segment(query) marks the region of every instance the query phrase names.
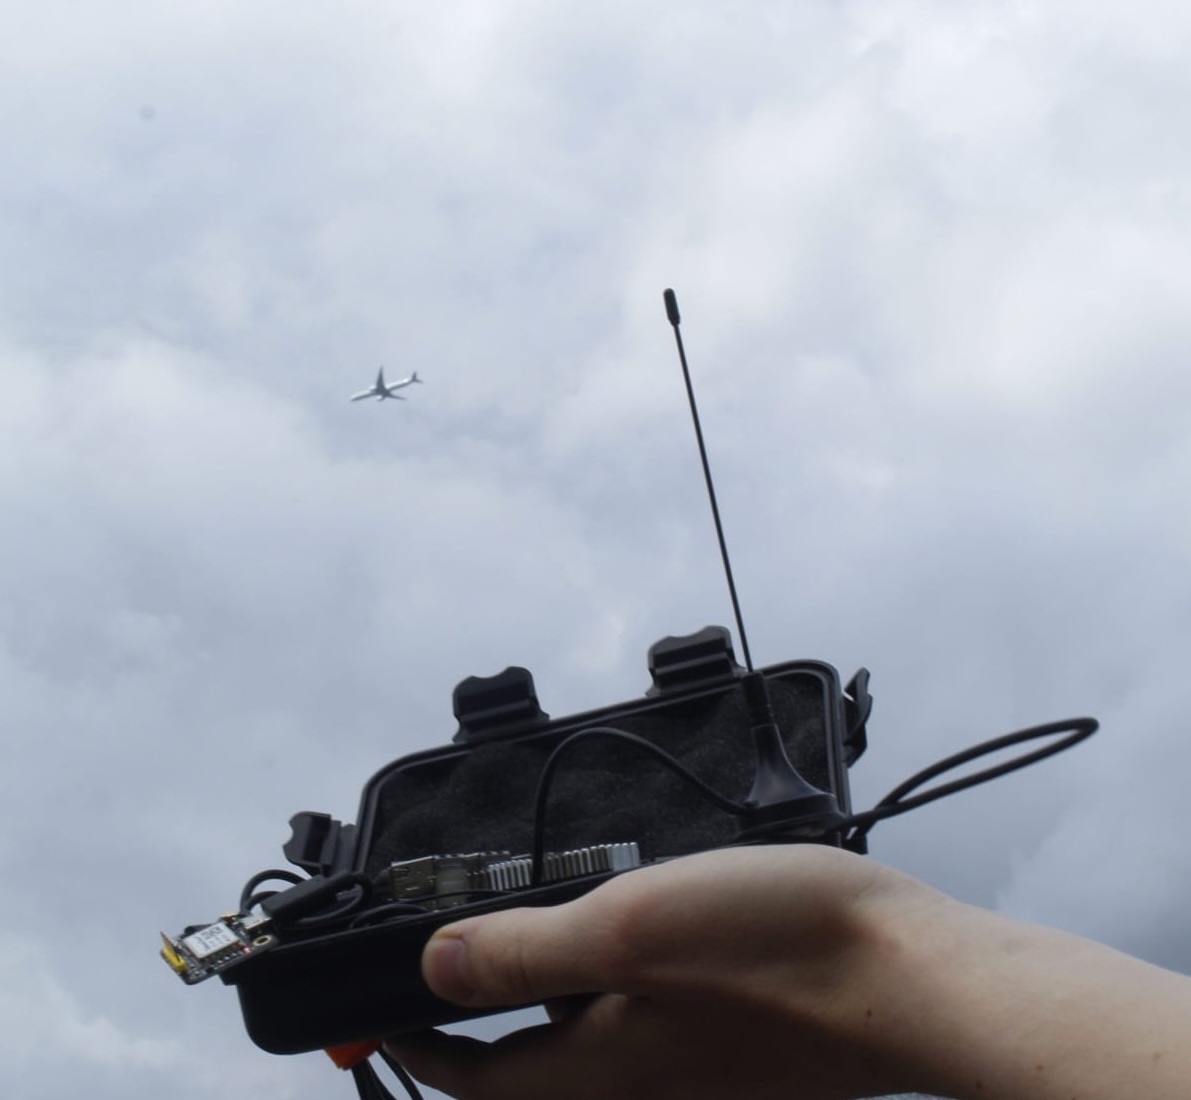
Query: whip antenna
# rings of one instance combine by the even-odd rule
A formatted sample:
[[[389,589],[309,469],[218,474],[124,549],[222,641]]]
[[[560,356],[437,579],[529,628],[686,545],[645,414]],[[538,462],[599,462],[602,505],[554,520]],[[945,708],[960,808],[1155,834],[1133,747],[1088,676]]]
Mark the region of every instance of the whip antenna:
[[[666,289],[663,296],[668,320],[673,329],[683,374],[709,499],[715,525],[717,537],[747,672],[753,672],[753,666],[728,554],[698,412],[680,329],[680,316],[675,292],[671,289]]]

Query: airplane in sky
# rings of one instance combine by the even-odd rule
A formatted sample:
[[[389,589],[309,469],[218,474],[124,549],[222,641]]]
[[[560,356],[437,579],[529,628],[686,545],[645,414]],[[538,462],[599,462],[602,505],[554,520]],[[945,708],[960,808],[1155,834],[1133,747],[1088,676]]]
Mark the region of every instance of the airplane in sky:
[[[349,399],[354,402],[374,396],[378,401],[388,398],[405,399],[395,391],[414,383],[422,383],[415,370],[409,377],[387,385],[384,379],[384,370],[382,366],[378,373],[376,381],[370,389],[355,394]]]

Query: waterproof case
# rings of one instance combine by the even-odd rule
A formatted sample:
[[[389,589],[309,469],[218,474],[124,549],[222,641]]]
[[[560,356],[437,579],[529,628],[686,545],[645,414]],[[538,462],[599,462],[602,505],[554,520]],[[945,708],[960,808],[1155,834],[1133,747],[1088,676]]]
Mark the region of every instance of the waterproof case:
[[[458,729],[451,744],[406,756],[382,768],[364,786],[357,824],[344,824],[318,813],[298,813],[284,851],[290,861],[316,877],[348,872],[390,885],[391,894],[339,926],[279,931],[275,946],[219,974],[237,990],[246,1027],[255,1044],[272,1053],[293,1053],[383,1037],[492,1013],[466,1010],[434,998],[420,976],[421,948],[436,928],[463,917],[516,906],[557,904],[583,894],[626,868],[744,842],[839,841],[837,832],[804,828],[743,837],[736,821],[640,745],[612,736],[576,737],[557,758],[538,822],[538,786],[551,754],[574,734],[599,728],[623,730],[663,750],[721,794],[738,802],[746,798],[756,770],[756,756],[728,630],[710,626],[691,636],[663,639],[648,651],[652,686],[643,698],[555,720],[541,712],[530,672],[514,667],[495,677],[464,680],[453,693]],[[833,666],[805,659],[762,669],[787,757],[810,783],[834,796],[843,815],[851,813],[847,768],[863,753],[871,701],[863,668],[844,689]],[[542,837],[544,882],[529,883],[527,855],[534,845],[535,823]],[[429,907],[404,906],[400,899],[420,897]]]

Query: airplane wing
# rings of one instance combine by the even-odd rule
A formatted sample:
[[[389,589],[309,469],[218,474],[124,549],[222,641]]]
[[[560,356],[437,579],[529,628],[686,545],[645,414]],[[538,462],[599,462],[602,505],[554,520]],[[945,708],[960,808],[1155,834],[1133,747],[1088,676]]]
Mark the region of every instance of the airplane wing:
[[[408,378],[389,384],[384,383],[383,366],[378,372],[377,380],[373,387],[368,390],[362,391],[352,395],[349,400],[353,402],[373,397],[380,401],[389,398],[404,400],[403,396],[394,391],[408,385],[412,382],[422,381],[416,377],[416,371]]]

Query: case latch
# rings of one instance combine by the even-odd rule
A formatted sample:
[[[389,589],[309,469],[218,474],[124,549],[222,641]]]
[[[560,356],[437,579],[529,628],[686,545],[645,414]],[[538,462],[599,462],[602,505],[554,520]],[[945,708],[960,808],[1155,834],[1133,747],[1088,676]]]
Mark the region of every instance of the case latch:
[[[283,853],[290,862],[311,874],[328,876],[348,866],[355,835],[355,826],[343,824],[326,813],[308,811],[296,814],[289,820],[293,835],[283,846]]]
[[[870,672],[861,666],[845,688],[845,705],[846,731],[843,739],[846,753],[845,762],[849,766],[855,763],[867,748],[866,723],[871,714],[873,701],[868,689]]]
[[[721,626],[708,626],[690,635],[665,637],[653,644],[648,651],[648,666],[653,685],[645,694],[650,696],[737,678],[744,670],[735,660],[730,631]]]
[[[452,741],[472,743],[500,738],[545,724],[550,717],[540,708],[531,672],[523,667],[511,666],[493,677],[470,677],[458,683],[453,693],[453,711],[460,724]]]

